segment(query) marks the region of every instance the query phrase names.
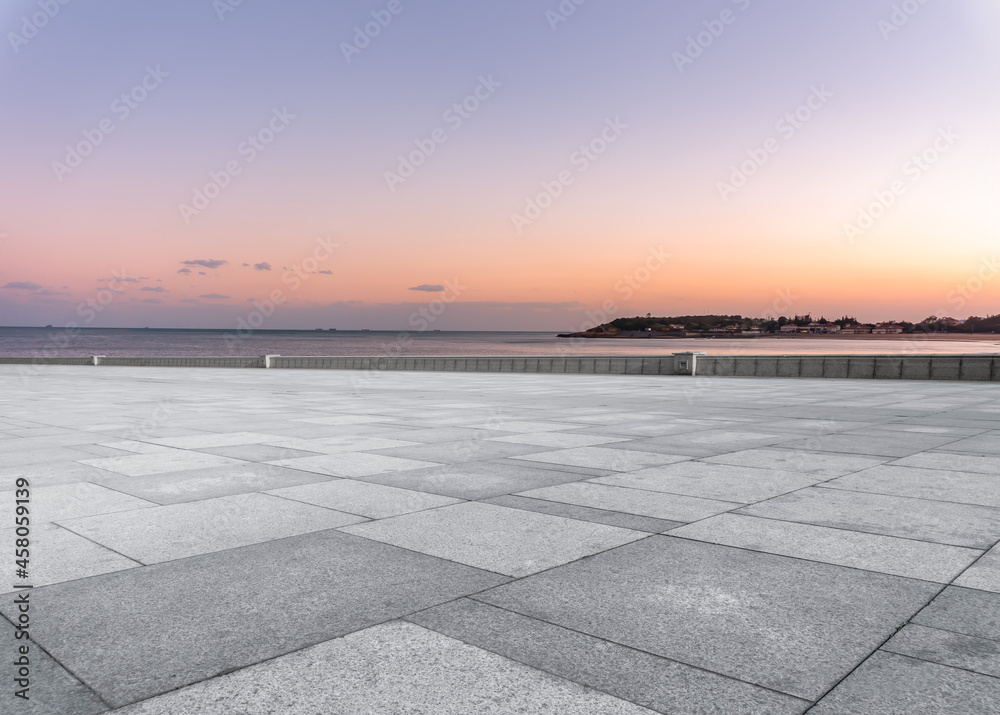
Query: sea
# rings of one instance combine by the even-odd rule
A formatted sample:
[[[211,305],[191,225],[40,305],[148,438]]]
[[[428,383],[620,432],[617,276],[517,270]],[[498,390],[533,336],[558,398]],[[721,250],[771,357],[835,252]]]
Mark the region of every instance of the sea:
[[[82,328],[84,329],[0,327],[0,357],[161,356],[248,356],[269,354],[291,356],[542,356],[565,355],[656,355],[698,350],[709,354],[737,355],[794,354],[1000,354],[1000,335],[982,335],[959,338],[952,336],[772,336],[736,339],[728,338],[612,339],[558,338],[556,332],[441,331],[409,332],[405,331],[263,330],[242,333],[231,330]]]

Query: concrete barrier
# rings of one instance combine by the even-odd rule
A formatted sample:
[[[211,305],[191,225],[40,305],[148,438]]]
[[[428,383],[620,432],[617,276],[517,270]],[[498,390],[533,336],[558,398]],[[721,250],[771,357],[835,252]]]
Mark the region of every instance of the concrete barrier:
[[[983,354],[961,355],[707,355],[700,352],[649,356],[282,356],[278,355],[211,357],[150,356],[146,357],[0,357],[0,364],[35,365],[65,365],[303,369],[382,371],[416,371],[643,375],[671,375],[733,377],[938,380],[963,381],[1000,381],[1000,355]]]

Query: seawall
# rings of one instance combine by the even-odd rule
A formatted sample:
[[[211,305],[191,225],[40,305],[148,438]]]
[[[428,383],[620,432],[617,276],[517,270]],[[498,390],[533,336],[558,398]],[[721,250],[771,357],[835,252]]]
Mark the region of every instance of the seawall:
[[[0,357],[0,364],[33,365],[64,365],[302,369],[380,370],[590,374],[665,375],[736,377],[1000,381],[1000,355],[982,354],[954,355],[728,355],[707,355],[699,353],[677,353],[653,356],[479,356],[315,357],[302,356],[194,357]]]

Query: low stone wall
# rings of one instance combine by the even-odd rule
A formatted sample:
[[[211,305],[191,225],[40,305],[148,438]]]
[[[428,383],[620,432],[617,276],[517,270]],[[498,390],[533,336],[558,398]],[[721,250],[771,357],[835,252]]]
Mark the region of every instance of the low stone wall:
[[[540,373],[666,375],[674,374],[672,356],[582,356],[492,357],[435,356],[417,357],[296,357],[275,356],[271,358],[271,367],[285,369],[399,370],[422,371]]]
[[[868,379],[1000,381],[1000,356],[976,354],[972,355],[788,355],[766,356],[731,356],[709,355],[699,356],[697,363],[697,374],[704,376]]]
[[[227,368],[264,368],[263,358],[251,356],[243,357],[178,357],[97,357],[97,364],[103,366],[173,367],[204,367]]]
[[[678,353],[658,356],[486,356],[302,357],[273,355],[241,357],[113,357],[96,356],[64,358],[0,357],[0,364],[41,365],[87,365],[110,366],[311,369],[525,373],[717,376],[722,377],[754,377],[994,381],[1000,381],[1000,355],[741,355],[737,356]]]
[[[0,357],[0,365],[6,364],[19,365],[91,365],[95,364],[92,357]]]

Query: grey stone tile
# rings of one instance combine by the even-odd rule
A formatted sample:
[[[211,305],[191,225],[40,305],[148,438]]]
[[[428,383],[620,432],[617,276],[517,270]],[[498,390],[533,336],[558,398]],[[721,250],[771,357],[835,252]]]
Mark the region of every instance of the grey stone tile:
[[[101,446],[113,449],[119,452],[139,454],[171,453],[172,449],[164,445],[156,444],[138,440],[128,440],[101,443]],[[127,456],[119,454],[111,456]]]
[[[230,433],[208,434],[168,437],[148,437],[143,441],[168,447],[184,449],[196,449],[253,444],[273,441],[276,437],[272,435],[252,432],[232,432]]]
[[[109,703],[117,707],[215,676],[502,583],[501,576],[334,531],[325,531],[34,590],[32,638]],[[4,598],[0,611],[11,617],[13,606]],[[103,652],[114,657],[94,657]]]
[[[721,514],[710,518],[672,530],[669,535],[724,545],[917,579],[946,583],[951,581],[983,553],[979,550],[805,524],[733,514]]]
[[[1000,680],[966,671],[885,652],[877,652],[840,684],[810,712],[819,715],[884,715],[889,712],[910,715],[986,715],[1000,713]]]
[[[941,451],[930,451],[893,461],[892,465],[934,469],[981,473],[993,475],[1000,474],[1000,456],[984,456],[963,454]]]
[[[14,583],[29,583],[36,588],[43,586],[136,567],[140,564],[54,524],[41,523],[32,525],[30,533],[29,579],[25,581],[4,579],[0,584],[0,592],[13,591]],[[0,529],[0,554],[13,555],[17,536],[14,528]]]
[[[815,484],[821,478],[800,473],[693,461],[689,461],[641,470],[622,475],[593,479],[597,483],[742,503],[752,503]]]
[[[237,463],[237,460],[215,455],[176,449],[167,451],[118,457],[83,459],[77,461],[108,471],[131,476],[138,476],[220,466]]]
[[[883,650],[927,661],[955,667],[1000,678],[1000,640],[993,640],[964,635],[913,624],[908,624],[882,647]]]
[[[443,427],[439,428],[424,428],[405,431],[405,440],[413,442],[428,443],[451,442],[472,439],[486,439],[512,434],[507,431],[494,430],[464,427]]]
[[[587,521],[652,533],[664,532],[680,526],[683,522],[672,521],[603,509],[513,495],[505,495],[482,500],[487,503],[503,506]]]
[[[580,447],[551,451],[547,451],[512,457],[519,460],[603,469],[614,471],[629,471],[687,460],[687,456],[661,454],[657,453],[627,450],[604,447]]]
[[[484,462],[437,466],[430,468],[380,474],[363,477],[367,481],[464,499],[474,500],[522,491],[533,488],[583,479],[589,475],[539,468],[523,463],[507,464],[488,461]]]
[[[498,420],[484,423],[467,425],[471,428],[494,431],[531,433],[564,430],[577,428],[581,425],[575,423],[553,422],[522,420]]]
[[[959,577],[955,580],[955,585],[1000,593],[1000,543],[988,552]]]
[[[708,457],[700,460],[709,463],[724,464],[799,472],[827,478],[842,476],[889,461],[888,457],[865,457],[801,450],[771,449],[750,449]]]
[[[262,494],[241,494],[195,502],[158,507],[146,510],[140,515],[130,512],[64,520],[59,523],[68,529],[144,564],[158,563],[342,526],[363,521],[361,517]]]
[[[806,699],[815,699],[843,677],[935,594],[939,586],[930,583],[655,535],[636,543],[478,594],[473,598],[532,617]]]
[[[739,507],[738,503],[720,501],[674,494],[667,494],[587,482],[574,482],[522,492],[520,496],[604,509],[674,521],[690,522]]]
[[[304,471],[339,477],[363,477],[388,472],[396,472],[438,466],[436,463],[363,452],[348,452],[337,454],[326,454],[321,456],[282,460],[278,460],[270,463]]]
[[[344,425],[356,425],[376,423],[390,422],[394,421],[392,417],[377,415],[347,414],[343,415],[332,415],[295,419],[294,421],[308,424],[329,425],[337,426]]]
[[[153,503],[94,484],[82,482],[65,484],[30,489],[30,517],[32,525],[85,516],[155,507]],[[7,515],[14,515],[16,491],[0,492],[0,506]]]
[[[413,624],[398,621],[383,624],[244,670],[152,699],[123,710],[121,715],[172,715],[179,713],[262,715],[319,713],[369,715],[400,713],[433,713],[437,715],[547,715],[552,712],[568,715],[648,715],[650,710],[542,672]]]
[[[808,488],[740,509],[738,513],[796,522],[968,547],[978,549],[988,549],[1000,538],[1000,510],[990,507],[942,502],[824,488]]]
[[[197,451],[237,459],[255,462],[273,461],[313,456],[323,454],[323,452],[292,449],[278,446],[263,444],[250,444],[225,447],[204,448]]]
[[[758,713],[801,713],[808,706],[807,702],[699,669],[468,599],[461,599],[407,617],[412,622],[541,670],[642,705],[658,712],[674,715],[715,713],[727,715]]]
[[[869,455],[887,457],[906,457],[955,440],[954,436],[945,436],[896,434],[891,436],[844,434],[830,434],[811,437],[803,440],[786,441],[782,446],[791,449],[804,449],[860,455]]]
[[[940,447],[940,451],[957,452],[963,452],[982,455],[995,455],[1000,456],[1000,434],[993,432],[989,432],[965,438]]]
[[[655,451],[671,454],[685,455],[693,457],[706,457],[751,448],[786,442],[794,436],[760,432],[718,429],[702,431],[638,440],[618,446],[615,448]]]
[[[28,479],[33,488],[63,485],[91,481],[99,481],[100,478],[115,474],[95,467],[74,462],[51,462],[40,464],[18,467],[17,472],[18,476]],[[9,483],[2,486],[9,486]]]
[[[444,464],[449,464],[490,460],[527,454],[541,451],[541,447],[530,445],[505,443],[482,439],[456,442],[423,444],[418,446],[378,449],[377,454]]]
[[[248,463],[243,462],[232,465],[136,477],[116,475],[103,477],[93,480],[102,485],[162,505],[188,502],[265,490],[330,481],[328,476],[266,464]]]
[[[285,498],[376,519],[380,519],[457,503],[457,499],[405,489],[347,479],[340,479],[335,481],[273,490],[268,493]]]
[[[5,668],[8,672],[4,685],[0,693],[0,711],[14,715],[94,715],[107,711],[108,707],[89,689],[70,674],[34,643],[25,639],[16,639],[15,628],[6,620],[0,618],[0,646],[4,655]],[[30,669],[28,680],[27,700],[14,694],[23,688],[13,682],[15,666],[14,661],[26,655]],[[29,649],[25,655],[18,650],[24,645]]]
[[[469,502],[342,528],[345,532],[510,576],[524,576],[643,538],[648,534],[625,529],[476,502]]]
[[[510,436],[489,438],[490,441],[554,448],[566,448],[592,446],[629,441],[628,437],[561,432],[546,432],[515,434]]]
[[[326,454],[339,454],[347,452],[357,452],[387,449],[397,447],[413,447],[420,446],[420,443],[374,435],[340,435],[332,437],[319,437],[308,440],[311,449]],[[290,446],[290,440],[281,440],[269,443],[279,446]]]
[[[841,489],[935,500],[1000,507],[1000,482],[995,475],[943,470],[935,470],[887,465],[882,465],[827,482],[824,486]]]
[[[913,623],[981,638],[1000,640],[1000,595],[972,589],[949,586],[924,609],[912,619]]]

